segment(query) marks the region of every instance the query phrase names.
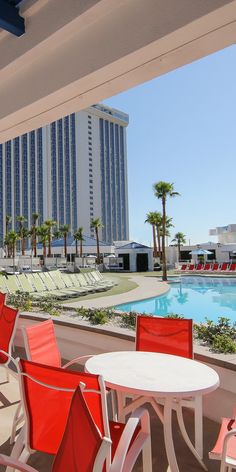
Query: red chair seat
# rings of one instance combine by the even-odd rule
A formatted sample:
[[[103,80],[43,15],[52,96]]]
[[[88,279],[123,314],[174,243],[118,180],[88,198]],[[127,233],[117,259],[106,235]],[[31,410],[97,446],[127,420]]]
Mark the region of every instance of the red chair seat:
[[[220,459],[222,454],[225,435],[229,432],[229,430],[236,428],[236,420],[232,420],[229,418],[223,418],[219,434],[215,445],[210,454],[213,459],[214,455],[216,459]],[[227,449],[227,456],[236,459],[236,436],[232,436],[229,440],[228,442]]]

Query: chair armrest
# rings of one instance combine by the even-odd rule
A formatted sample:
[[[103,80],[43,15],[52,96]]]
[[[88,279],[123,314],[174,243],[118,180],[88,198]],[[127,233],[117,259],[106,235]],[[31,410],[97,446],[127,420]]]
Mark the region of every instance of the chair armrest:
[[[79,361],[84,359],[88,359],[93,356],[95,355],[93,354],[90,355],[80,356],[76,358],[75,358],[64,365],[63,364],[62,368],[65,369],[70,366],[76,363],[79,363]]]
[[[38,471],[34,468],[17,460],[13,460],[12,458],[2,454],[0,454],[0,464],[1,464],[7,467],[11,467],[15,470],[17,470],[23,472],[36,472]]]
[[[222,453],[222,459],[225,460],[227,455],[227,448],[228,442],[232,436],[236,436],[236,428],[235,428],[231,430],[227,433],[226,434],[224,438],[223,448]]]
[[[133,457],[137,458],[141,450],[143,445],[147,438],[150,438],[150,419],[148,411],[145,409],[140,407],[135,410],[130,417],[127,422],[122,434],[113,459],[110,471],[123,470],[123,464],[126,459],[128,454],[133,456]],[[137,436],[134,440],[131,447],[130,447],[134,434],[139,423],[141,423],[141,428]],[[142,433],[142,438],[140,437]],[[134,460],[132,458],[132,463]]]

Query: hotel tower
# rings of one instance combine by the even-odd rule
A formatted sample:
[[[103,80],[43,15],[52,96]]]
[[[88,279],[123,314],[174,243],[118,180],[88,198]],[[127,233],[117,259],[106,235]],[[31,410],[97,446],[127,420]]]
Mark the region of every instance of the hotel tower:
[[[80,226],[84,228],[84,234],[94,236],[94,232],[90,227],[91,218],[100,218],[103,225],[101,236],[103,241],[110,242],[129,239],[128,213],[127,166],[126,128],[128,124],[128,115],[120,111],[98,104],[80,112],[72,114],[48,125],[23,135],[0,145],[0,242],[2,246],[4,240],[6,215],[12,216],[11,228],[18,230],[17,216],[22,215],[27,219],[25,226],[30,228],[32,221],[32,213],[36,212],[40,214],[39,224],[48,219],[56,220],[59,225],[69,224],[72,232]]]

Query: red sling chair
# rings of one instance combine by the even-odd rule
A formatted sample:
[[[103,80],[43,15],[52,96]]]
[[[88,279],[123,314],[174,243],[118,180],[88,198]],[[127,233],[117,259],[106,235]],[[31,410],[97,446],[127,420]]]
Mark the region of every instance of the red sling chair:
[[[220,472],[229,472],[236,468],[236,407],[235,405],[232,418],[222,418],[221,426],[217,440],[215,446],[209,454],[209,459],[221,460],[221,465]]]
[[[141,351],[154,352],[175,355],[192,359],[193,353],[192,320],[188,319],[163,318],[154,316],[145,316],[139,315],[136,319],[136,350]],[[190,441],[185,427],[182,412],[182,406],[193,408],[195,416],[195,448],[199,457],[196,457],[202,465],[201,460],[203,456],[203,435],[202,412],[202,397],[192,398],[177,400],[175,406],[180,428],[182,433],[185,438]],[[163,415],[159,405],[159,400],[151,403],[160,419],[163,421]],[[140,397],[133,401],[136,407],[141,405],[146,402],[145,397]],[[121,398],[122,404],[118,405],[119,417],[122,418],[122,411],[124,408],[124,399]],[[132,410],[132,403],[126,407],[124,411]],[[191,450],[195,454],[193,449]]]
[[[52,472],[63,472],[67,470],[71,472],[103,472],[114,471],[131,471],[140,452],[143,452],[144,471],[151,472],[151,453],[149,416],[146,410],[140,409],[133,413],[127,424],[111,422],[108,421],[105,386],[101,376],[86,373],[74,372],[21,360],[19,367],[19,379],[25,417],[25,425],[22,429],[13,448],[10,459],[25,463],[33,452],[38,451],[56,455]],[[79,389],[74,393],[79,383],[83,388],[83,395]],[[103,469],[104,460],[106,464]]]
[[[18,310],[15,309],[9,306],[5,305],[5,294],[0,293],[0,366],[7,368],[7,378],[9,381],[8,372],[9,372],[8,367],[12,350],[13,341],[16,329],[17,320],[19,315]]]
[[[80,356],[70,361],[62,366],[61,355],[57,343],[53,321],[50,319],[28,327],[22,327],[23,336],[27,359],[42,364],[49,365],[55,367],[59,367],[64,369],[69,367],[73,364],[91,356]],[[23,416],[21,413],[21,404],[19,404],[14,417],[13,425],[10,442],[14,444],[17,425],[18,426],[22,422]]]

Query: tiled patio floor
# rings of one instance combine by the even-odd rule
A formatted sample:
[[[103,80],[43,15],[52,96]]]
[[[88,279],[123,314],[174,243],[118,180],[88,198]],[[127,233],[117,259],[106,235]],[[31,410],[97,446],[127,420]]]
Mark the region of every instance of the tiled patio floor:
[[[11,377],[10,383],[6,383],[5,371],[0,368],[0,422],[1,426],[0,431],[0,452],[10,455],[11,447],[9,443],[9,438],[13,416],[18,403],[19,395],[17,381]],[[147,406],[150,412],[152,425],[153,467],[153,472],[166,472],[167,466],[163,437],[163,429],[160,422],[149,406]],[[189,451],[182,438],[174,414],[173,428],[176,453],[178,459],[179,467],[181,472],[199,472],[203,470]],[[204,418],[204,460],[210,472],[219,472],[219,466],[218,461],[210,461],[208,458],[208,452],[214,444],[218,429],[218,425],[212,421]],[[40,472],[49,472],[52,458],[43,454],[36,453],[32,455],[28,463],[35,467]],[[193,417],[191,412],[188,409],[185,414],[188,429],[192,434]],[[139,460],[135,467],[134,472],[142,472],[141,460]],[[5,470],[4,466],[0,466],[0,472]]]

